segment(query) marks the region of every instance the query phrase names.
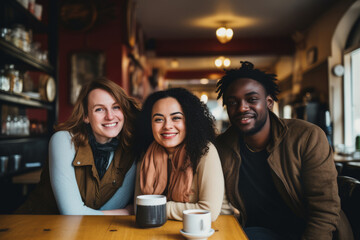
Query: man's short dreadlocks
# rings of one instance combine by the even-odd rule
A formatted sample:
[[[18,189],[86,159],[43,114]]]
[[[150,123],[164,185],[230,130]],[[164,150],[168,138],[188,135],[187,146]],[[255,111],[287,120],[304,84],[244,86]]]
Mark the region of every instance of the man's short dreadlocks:
[[[225,93],[230,84],[234,81],[240,78],[249,78],[259,82],[265,89],[267,94],[271,96],[274,101],[278,101],[277,95],[280,93],[279,87],[276,82],[276,74],[269,74],[265,72],[258,69],[254,69],[254,65],[250,62],[246,61],[241,61],[242,66],[238,69],[234,69],[226,70],[225,74],[218,82],[216,86],[217,87],[216,91],[218,95],[217,99],[221,98]]]

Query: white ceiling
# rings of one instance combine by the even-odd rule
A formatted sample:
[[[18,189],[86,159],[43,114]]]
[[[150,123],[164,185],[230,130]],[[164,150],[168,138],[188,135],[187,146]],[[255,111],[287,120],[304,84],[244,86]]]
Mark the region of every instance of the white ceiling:
[[[209,39],[216,38],[215,33],[216,29],[225,21],[227,26],[233,28],[234,32],[234,38],[251,38],[292,36],[295,32],[304,30],[331,6],[335,2],[340,0],[237,0],[132,0],[136,2],[136,17],[142,28],[146,39]],[[219,56],[211,56],[175,57],[179,62],[179,69],[214,69],[214,59]],[[251,60],[258,68],[271,68],[280,56],[231,56],[232,66],[238,67],[240,60]],[[148,62],[150,65],[167,69],[169,68],[172,57],[158,58],[150,53],[148,56]]]

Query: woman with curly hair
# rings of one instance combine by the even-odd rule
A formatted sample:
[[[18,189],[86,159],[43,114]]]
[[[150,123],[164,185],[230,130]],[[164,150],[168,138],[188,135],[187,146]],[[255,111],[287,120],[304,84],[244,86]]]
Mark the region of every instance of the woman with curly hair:
[[[136,170],[135,155],[132,149],[132,143],[135,118],[139,111],[137,105],[133,99],[127,96],[121,87],[112,81],[105,78],[100,78],[84,85],[81,90],[77,101],[69,119],[55,128],[57,132],[51,137],[49,145],[49,166],[45,166],[42,174],[40,183],[24,205],[16,213],[50,214],[79,215],[127,215],[133,213],[132,199],[134,194]]]
[[[182,220],[183,210],[190,209],[203,209],[211,211],[212,221],[216,220],[220,213],[224,194],[224,180],[220,160],[216,149],[212,143],[215,137],[214,119],[206,106],[193,94],[182,88],[174,88],[169,90],[155,92],[146,99],[138,119],[136,144],[140,157],[138,163],[135,195],[146,194],[162,194],[167,196],[167,215],[168,219]]]

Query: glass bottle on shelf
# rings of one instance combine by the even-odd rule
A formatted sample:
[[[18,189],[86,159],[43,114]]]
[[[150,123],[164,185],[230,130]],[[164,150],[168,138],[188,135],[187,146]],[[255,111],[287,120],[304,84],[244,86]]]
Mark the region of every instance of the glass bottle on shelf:
[[[11,29],[9,28],[1,28],[1,38],[5,40],[6,41],[11,42]]]
[[[13,90],[14,93],[21,93],[23,89],[23,76],[20,72],[19,70],[15,70],[14,73],[15,74]]]
[[[0,90],[5,91],[9,91],[10,89],[10,79],[7,77],[5,69],[0,69]]]
[[[21,93],[23,88],[23,80],[20,75],[20,71],[15,69],[13,64],[11,64],[5,66],[5,72],[6,76],[9,80],[10,84],[10,92],[19,93]]]
[[[15,115],[13,118],[13,130],[12,134],[15,135],[20,135],[21,127],[21,123],[19,117]]]
[[[30,53],[30,46],[31,42],[30,31],[25,31],[25,30],[21,32],[22,48],[22,50],[28,53],[29,51]]]
[[[24,126],[24,135],[28,136],[29,134],[30,136],[30,122],[27,116],[23,116]]]
[[[12,29],[11,40],[12,44],[19,48],[19,49],[23,49],[23,33],[25,30],[24,26],[20,24],[16,24],[18,25],[14,25]]]
[[[11,135],[12,129],[12,124],[13,126],[12,121],[12,119],[10,115],[8,115],[6,119],[6,123],[5,128],[6,126],[5,134],[7,135]]]
[[[9,80],[10,85],[9,92],[13,93],[13,85],[15,76],[14,69],[15,71],[14,66],[15,65],[9,64],[11,65],[5,65],[5,72],[6,76]]]

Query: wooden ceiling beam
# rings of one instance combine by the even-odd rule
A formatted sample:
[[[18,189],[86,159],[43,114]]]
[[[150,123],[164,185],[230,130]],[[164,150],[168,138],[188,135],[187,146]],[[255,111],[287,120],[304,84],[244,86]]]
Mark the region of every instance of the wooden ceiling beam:
[[[165,75],[165,79],[199,79],[203,78],[212,79],[217,79],[221,78],[224,74],[224,71],[219,69],[219,70],[172,70],[167,71]]]
[[[253,38],[233,39],[229,42],[225,44],[221,44],[215,39],[158,39],[150,41],[148,49],[155,50],[156,56],[159,57],[172,57],[176,56],[181,57],[202,56],[221,55],[233,56],[246,55],[290,55],[294,53],[295,49],[295,45],[291,38],[283,37],[276,38]]]

